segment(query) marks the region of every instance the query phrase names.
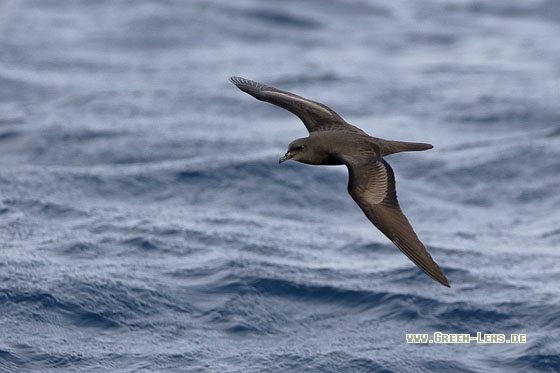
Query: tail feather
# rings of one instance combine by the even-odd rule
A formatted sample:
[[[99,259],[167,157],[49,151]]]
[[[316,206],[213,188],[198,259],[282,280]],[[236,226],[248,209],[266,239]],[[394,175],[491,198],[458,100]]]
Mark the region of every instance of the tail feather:
[[[432,149],[433,145],[426,143],[407,142],[397,141],[390,141],[386,140],[386,143],[383,144],[383,155],[387,155],[401,152],[414,151],[422,151]]]

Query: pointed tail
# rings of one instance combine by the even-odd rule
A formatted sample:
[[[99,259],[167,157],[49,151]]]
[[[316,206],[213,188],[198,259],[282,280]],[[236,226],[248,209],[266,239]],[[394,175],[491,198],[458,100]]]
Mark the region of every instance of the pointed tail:
[[[433,145],[427,143],[405,142],[384,140],[387,141],[383,145],[382,149],[383,155],[387,155],[401,152],[414,151],[422,151],[432,149]]]

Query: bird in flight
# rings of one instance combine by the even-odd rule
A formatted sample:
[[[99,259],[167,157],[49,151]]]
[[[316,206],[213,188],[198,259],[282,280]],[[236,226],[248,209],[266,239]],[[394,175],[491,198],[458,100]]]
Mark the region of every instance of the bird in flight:
[[[400,207],[397,198],[394,173],[390,166],[382,157],[395,153],[407,151],[421,151],[431,149],[431,144],[387,140],[370,136],[360,129],[348,123],[331,109],[322,104],[282,90],[240,77],[231,77],[230,81],[243,91],[261,101],[265,101],[285,109],[298,116],[309,132],[309,137],[297,139],[290,143],[286,154],[280,158],[279,163],[289,160],[293,160],[312,165],[346,165],[349,172],[348,192],[370,221],[413,262],[430,277],[445,286],[450,287],[448,280],[419,239]]]

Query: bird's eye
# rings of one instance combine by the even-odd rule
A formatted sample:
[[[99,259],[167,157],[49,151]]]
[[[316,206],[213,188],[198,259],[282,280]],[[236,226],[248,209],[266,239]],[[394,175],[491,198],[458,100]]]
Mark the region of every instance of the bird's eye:
[[[302,150],[306,148],[304,147],[306,146],[302,145],[298,147],[298,150]]]

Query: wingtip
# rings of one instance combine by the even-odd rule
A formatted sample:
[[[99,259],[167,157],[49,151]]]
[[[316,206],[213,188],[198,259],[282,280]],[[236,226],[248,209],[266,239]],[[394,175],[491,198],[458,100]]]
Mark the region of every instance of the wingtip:
[[[436,265],[436,270],[427,271],[420,267],[427,275],[433,279],[444,286],[451,288],[448,278],[443,274],[443,272],[438,265],[434,261],[435,267]]]
[[[448,279],[443,273],[443,272],[436,263],[437,269],[437,271],[434,271],[426,272],[430,277],[436,281],[444,286],[450,288],[451,286]]]
[[[252,80],[245,78],[237,76],[231,76],[229,79],[231,83],[235,85],[240,89],[250,94],[253,92],[256,92],[263,89],[268,87],[262,84]]]
[[[236,76],[230,76],[229,79],[229,81],[235,85],[236,85],[240,82],[241,78],[242,80],[243,78]]]

